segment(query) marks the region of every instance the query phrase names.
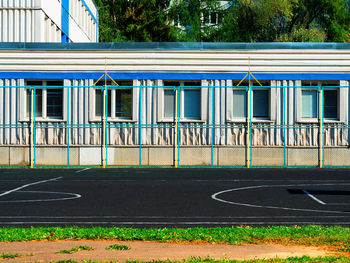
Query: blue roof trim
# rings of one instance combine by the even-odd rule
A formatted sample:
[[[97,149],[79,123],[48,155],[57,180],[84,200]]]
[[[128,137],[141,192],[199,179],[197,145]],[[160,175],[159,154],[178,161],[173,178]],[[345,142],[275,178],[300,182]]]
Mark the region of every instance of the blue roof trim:
[[[2,42],[0,45],[0,50],[77,50],[284,50],[288,49],[295,50],[303,49],[324,50],[350,50],[350,43],[211,43],[205,42],[201,43],[197,42],[139,42],[109,43],[22,43],[24,42],[18,43]]]
[[[116,72],[108,74],[113,78],[116,79],[160,79],[173,80],[214,79],[228,79],[239,80],[243,78],[246,73],[170,73],[160,72],[156,73],[140,72]],[[50,73],[44,72],[0,72],[0,78],[5,79],[98,79],[104,72],[97,73],[79,72],[76,73],[72,72],[54,72]],[[350,80],[350,73],[255,73],[254,76],[259,80]]]

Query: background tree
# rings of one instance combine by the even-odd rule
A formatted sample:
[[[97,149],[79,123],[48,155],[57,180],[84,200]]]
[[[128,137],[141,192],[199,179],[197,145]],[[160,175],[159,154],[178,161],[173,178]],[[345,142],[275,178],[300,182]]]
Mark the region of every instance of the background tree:
[[[164,11],[167,10],[171,0],[98,0],[97,5],[99,6],[100,20],[100,42],[117,42],[136,41],[140,42],[161,41],[175,41],[174,33],[174,29],[171,23],[168,19],[168,13]]]
[[[349,41],[350,35],[350,0],[230,0],[224,9],[218,0],[97,0],[100,17],[100,42],[157,41],[163,42],[170,41],[197,42],[271,42],[275,41],[288,42],[340,42]]]
[[[293,41],[312,42],[335,41],[347,41],[349,33],[350,15],[349,4],[349,0],[261,0],[257,1],[251,0],[231,0],[222,25],[219,30],[220,30],[218,41],[266,42],[277,41]]]
[[[213,38],[218,31],[217,28],[220,24],[222,19],[224,10],[220,6],[220,2],[217,0],[173,0],[169,12],[170,18],[174,21],[174,25],[176,36],[177,41],[192,42],[213,41]]]

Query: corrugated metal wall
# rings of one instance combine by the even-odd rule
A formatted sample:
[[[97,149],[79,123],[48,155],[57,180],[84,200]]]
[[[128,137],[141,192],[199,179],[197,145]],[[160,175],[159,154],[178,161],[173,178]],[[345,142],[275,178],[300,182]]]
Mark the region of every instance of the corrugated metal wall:
[[[36,145],[67,145],[67,133],[69,129],[69,139],[70,145],[101,145],[101,126],[97,127],[100,123],[95,121],[91,122],[89,115],[91,110],[96,105],[90,99],[93,80],[66,80],[64,85],[69,86],[66,98],[69,102],[66,121],[51,122],[37,121],[36,140]],[[227,123],[227,93],[233,91],[225,86],[232,87],[232,80],[204,80],[203,83],[208,83],[208,88],[204,88],[202,95],[207,98],[207,106],[203,117],[204,122],[187,122],[182,124],[187,126],[180,129],[180,145],[210,145],[213,132],[214,145],[244,146],[246,138],[246,129],[227,126],[234,123]],[[109,122],[113,125],[108,130],[108,145],[139,145],[139,123],[149,126],[141,129],[142,145],[170,145],[174,143],[173,132],[172,128],[161,126],[173,124],[160,122],[157,114],[159,105],[158,96],[159,90],[162,85],[162,80],[134,80],[137,97],[141,93],[141,116],[139,116],[139,102],[132,107],[136,107],[134,121],[116,122]],[[24,79],[1,79],[0,84],[0,125],[20,125],[16,128],[0,129],[0,145],[27,145],[29,141],[29,130],[21,126],[29,123],[20,119],[22,109],[20,86],[24,85]],[[283,146],[285,134],[288,146],[319,146],[319,128],[301,128],[291,127],[284,133],[283,129],[263,127],[252,129],[252,146]],[[286,116],[285,124],[296,125],[294,96],[296,96],[294,86],[298,81],[286,81],[272,81],[272,86],[276,85],[281,87],[270,89],[275,91],[276,108],[275,121],[259,122],[258,125],[284,125],[283,117]],[[345,146],[349,144],[348,138],[349,134],[348,128],[325,128],[325,146]],[[332,123],[333,126],[344,124],[348,126],[348,107],[346,107],[346,123]],[[286,99],[287,105],[283,106],[283,91],[287,91]],[[58,126],[66,123],[73,126],[68,129]],[[209,127],[210,125],[221,126],[218,128]],[[135,127],[125,127],[133,123]],[[283,88],[283,85],[289,85],[289,88]],[[201,128],[200,125],[209,125]],[[285,115],[283,109],[287,110]],[[45,127],[50,124],[50,128]]]
[[[0,39],[1,42],[34,42],[35,16],[35,12],[38,12],[34,9],[34,0],[0,0],[0,26],[1,30]]]

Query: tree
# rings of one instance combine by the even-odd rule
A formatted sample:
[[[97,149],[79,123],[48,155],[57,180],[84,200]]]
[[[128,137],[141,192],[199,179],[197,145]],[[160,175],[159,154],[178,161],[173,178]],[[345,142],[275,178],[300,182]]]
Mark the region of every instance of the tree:
[[[231,0],[222,26],[218,35],[221,41],[267,42],[276,41],[293,41],[312,42],[335,41],[347,41],[349,32],[350,17],[349,12],[349,0],[248,0]]]
[[[163,41],[175,41],[174,32],[173,28],[168,19],[168,15],[165,11],[169,6],[171,0],[98,0],[99,11],[100,15],[100,40],[103,42],[117,42],[136,41],[140,42]]]
[[[211,41],[217,32],[217,28],[221,21],[222,16],[224,11],[220,4],[219,0],[173,0],[169,12],[170,18],[174,21],[177,41],[192,42]]]

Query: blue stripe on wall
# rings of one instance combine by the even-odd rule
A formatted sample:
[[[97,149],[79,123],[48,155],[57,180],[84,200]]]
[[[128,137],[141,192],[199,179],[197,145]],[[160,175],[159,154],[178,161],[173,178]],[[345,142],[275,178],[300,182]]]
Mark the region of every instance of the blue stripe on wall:
[[[68,43],[69,41],[69,0],[62,0],[62,6],[61,23],[61,29],[63,33],[62,34],[62,38],[61,42],[64,43]]]
[[[88,6],[84,0],[81,0],[84,5],[92,17],[96,24],[98,24],[98,20],[97,19]]]
[[[171,80],[212,79],[228,79],[239,80],[243,78],[246,73],[168,73],[160,72],[156,73],[142,72],[115,72],[108,75],[115,79],[164,79]],[[72,79],[98,79],[104,72],[97,73],[79,72],[81,73],[67,72],[0,72],[0,78],[3,79]],[[257,73],[253,75],[260,80],[350,80],[350,73]]]

